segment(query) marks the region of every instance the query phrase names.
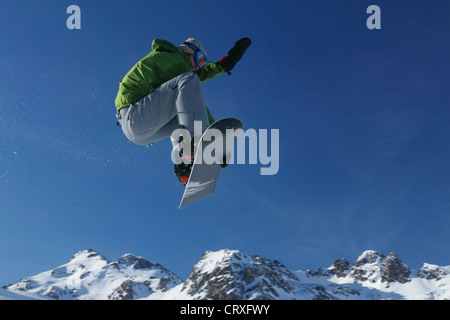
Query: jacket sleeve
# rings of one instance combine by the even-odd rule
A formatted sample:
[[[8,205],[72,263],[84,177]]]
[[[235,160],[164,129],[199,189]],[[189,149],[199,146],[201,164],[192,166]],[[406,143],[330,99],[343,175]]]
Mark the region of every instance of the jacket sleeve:
[[[225,71],[221,65],[216,63],[210,63],[206,66],[195,71],[201,81],[205,81],[210,80],[224,73]]]

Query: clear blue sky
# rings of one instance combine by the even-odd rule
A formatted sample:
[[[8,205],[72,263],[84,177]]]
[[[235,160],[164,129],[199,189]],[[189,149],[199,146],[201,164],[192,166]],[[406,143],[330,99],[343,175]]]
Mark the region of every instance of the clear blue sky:
[[[449,1],[329,1],[152,1],[41,1],[1,0],[0,9],[0,286],[65,263],[75,252],[92,247],[111,260],[129,252],[161,264],[185,279],[204,251],[228,248],[279,260],[292,270],[330,265],[338,257],[354,260],[363,250],[372,249],[385,253],[395,252],[412,267],[419,268],[422,262],[449,265],[450,219]],[[147,147],[134,146],[115,125],[114,102],[120,79],[141,58],[150,51],[152,38],[162,38],[178,44],[193,35],[203,43],[212,62],[221,58],[240,37],[249,36],[254,43],[230,76],[225,75],[203,84],[206,102],[216,118],[234,116],[243,120],[247,129],[280,129],[280,170],[276,176],[259,176],[260,165],[234,165],[223,170],[216,194],[181,211],[177,209],[183,189],[173,174],[169,140]],[[81,7],[81,30],[66,29],[66,8],[73,3]],[[368,30],[366,8],[373,3],[381,8],[381,30]]]

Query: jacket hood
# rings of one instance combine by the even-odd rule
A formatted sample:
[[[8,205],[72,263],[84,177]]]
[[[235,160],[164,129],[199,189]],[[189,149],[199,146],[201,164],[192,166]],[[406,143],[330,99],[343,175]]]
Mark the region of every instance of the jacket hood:
[[[155,51],[160,51],[179,52],[179,49],[173,44],[166,40],[156,39],[154,39],[152,43],[152,50]]]

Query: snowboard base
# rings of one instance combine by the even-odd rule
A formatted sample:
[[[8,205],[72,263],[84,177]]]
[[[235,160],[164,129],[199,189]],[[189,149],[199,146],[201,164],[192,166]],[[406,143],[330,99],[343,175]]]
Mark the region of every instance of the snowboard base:
[[[227,160],[229,155],[225,155],[217,150],[214,156],[216,160],[212,163],[205,158],[205,151],[213,142],[217,142],[210,138],[216,133],[221,133],[223,138],[221,149],[224,153],[226,149],[226,144],[231,151],[237,136],[233,136],[233,141],[226,141],[226,137],[227,129],[237,130],[238,129],[243,129],[243,124],[238,118],[226,118],[215,122],[208,127],[203,134],[198,145],[197,150],[189,179],[179,206],[179,210],[184,207],[208,196],[214,193],[225,157]]]

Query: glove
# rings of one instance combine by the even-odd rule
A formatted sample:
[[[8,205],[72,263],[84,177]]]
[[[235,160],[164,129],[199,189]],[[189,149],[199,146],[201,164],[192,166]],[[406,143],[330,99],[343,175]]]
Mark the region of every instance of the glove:
[[[217,63],[222,66],[227,73],[231,75],[230,71],[233,69],[237,62],[241,59],[245,52],[251,44],[251,40],[248,38],[242,38],[241,40],[237,41],[233,48],[229,51],[227,56],[222,57]]]

